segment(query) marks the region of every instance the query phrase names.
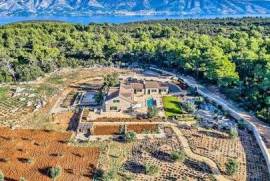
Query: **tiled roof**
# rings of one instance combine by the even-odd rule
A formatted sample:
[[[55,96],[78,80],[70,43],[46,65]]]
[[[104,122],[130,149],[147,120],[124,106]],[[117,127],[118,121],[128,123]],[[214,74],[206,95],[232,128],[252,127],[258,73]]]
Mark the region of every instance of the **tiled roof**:
[[[159,88],[159,83],[156,81],[145,81],[145,88]]]
[[[142,83],[137,82],[139,83],[131,83],[132,88],[135,90],[140,90],[144,89],[144,84]]]

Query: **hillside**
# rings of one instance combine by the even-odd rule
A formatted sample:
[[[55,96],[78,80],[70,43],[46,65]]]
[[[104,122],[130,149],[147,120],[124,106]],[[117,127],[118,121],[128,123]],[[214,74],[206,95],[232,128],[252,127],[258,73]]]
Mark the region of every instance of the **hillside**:
[[[186,15],[190,16],[195,15],[237,15],[242,14],[246,15],[255,14],[265,14],[270,13],[270,4],[268,0],[259,0],[261,1],[253,0],[128,0],[124,1],[118,0],[0,0],[0,16],[16,16],[39,15],[51,15],[66,16],[71,15],[76,16],[97,15],[101,14],[120,15],[172,15]]]
[[[52,22],[19,23],[0,27],[0,83],[9,82],[28,81],[63,67],[90,66],[94,64],[110,65],[122,62],[129,64],[136,62],[143,64],[148,63],[155,64],[161,67],[170,67],[187,74],[191,74],[200,79],[220,87],[222,91],[238,102],[242,102],[244,107],[257,113],[257,116],[266,121],[270,121],[270,48],[269,27],[270,19],[260,19],[246,18],[238,20],[231,19],[213,20],[196,20],[144,22],[115,25],[109,24],[93,24],[86,26]]]

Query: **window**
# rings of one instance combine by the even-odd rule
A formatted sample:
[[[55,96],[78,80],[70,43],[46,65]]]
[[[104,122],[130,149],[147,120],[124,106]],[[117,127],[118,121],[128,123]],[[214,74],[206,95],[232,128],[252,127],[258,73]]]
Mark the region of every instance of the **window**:
[[[114,102],[112,103],[119,103],[121,101],[117,99],[112,101]]]
[[[158,90],[154,89],[150,92],[158,92],[156,91]]]
[[[160,89],[161,92],[167,92],[167,90],[165,89]]]
[[[118,109],[117,106],[112,106],[111,105],[110,110],[112,110],[116,111]]]

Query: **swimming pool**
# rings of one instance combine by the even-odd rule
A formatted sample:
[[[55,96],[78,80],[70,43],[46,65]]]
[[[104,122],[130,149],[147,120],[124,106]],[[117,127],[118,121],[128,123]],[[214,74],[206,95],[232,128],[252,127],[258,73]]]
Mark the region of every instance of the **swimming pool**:
[[[154,108],[152,107],[156,106],[156,101],[152,98],[148,98],[150,99],[147,99],[146,103],[148,108]]]

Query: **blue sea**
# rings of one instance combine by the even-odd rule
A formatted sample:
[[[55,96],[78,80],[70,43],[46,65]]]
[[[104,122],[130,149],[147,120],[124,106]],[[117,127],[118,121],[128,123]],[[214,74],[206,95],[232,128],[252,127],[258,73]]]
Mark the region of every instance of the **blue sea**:
[[[60,21],[78,24],[81,24],[86,25],[90,23],[124,23],[141,21],[152,20],[173,19],[207,19],[222,18],[226,17],[239,18],[244,17],[243,15],[221,16],[123,16],[106,15],[102,16],[90,16],[86,17],[72,16],[70,17],[66,16],[60,17],[62,16],[39,16],[17,17],[0,17],[0,25],[3,25],[12,23],[28,21],[37,20],[41,20],[46,21],[44,20]],[[270,17],[270,15],[246,15],[244,16],[255,17]]]

